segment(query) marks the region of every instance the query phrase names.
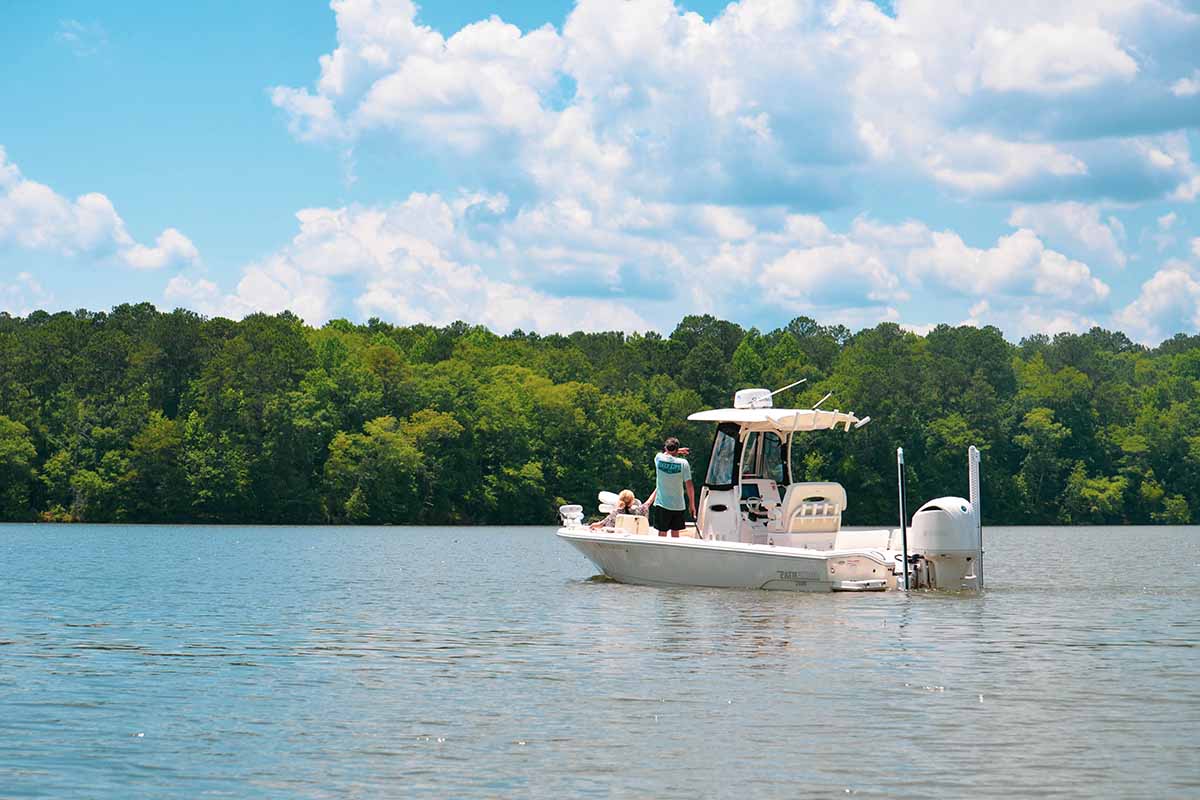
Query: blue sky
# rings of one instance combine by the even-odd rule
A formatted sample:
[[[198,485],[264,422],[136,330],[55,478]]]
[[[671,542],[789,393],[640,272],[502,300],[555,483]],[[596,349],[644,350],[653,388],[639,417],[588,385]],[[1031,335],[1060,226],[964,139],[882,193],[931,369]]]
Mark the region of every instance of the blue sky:
[[[800,314],[859,327],[891,319],[919,331],[939,322],[999,325],[1010,337],[1104,325],[1149,342],[1200,327],[1200,135],[1200,6],[1179,0],[1031,3],[964,3],[766,0],[673,3],[668,0],[426,3],[399,0],[202,4],[47,2],[9,9],[0,36],[7,67],[0,74],[0,310],[99,308],[141,300],[228,316],[291,308],[316,325],[334,317],[442,324],[460,318],[499,329],[670,329],[682,314],[706,312],[770,328]]]

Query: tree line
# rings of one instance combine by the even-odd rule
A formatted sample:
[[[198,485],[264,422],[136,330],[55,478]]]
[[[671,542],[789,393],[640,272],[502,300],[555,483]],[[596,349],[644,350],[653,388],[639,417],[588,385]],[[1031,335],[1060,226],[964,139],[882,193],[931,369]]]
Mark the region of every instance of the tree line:
[[[693,447],[693,471],[703,476],[712,427],[685,421],[694,410],[728,406],[735,389],[808,381],[778,398],[782,405],[808,406],[832,391],[825,405],[873,417],[862,430],[802,436],[792,454],[795,479],[841,481],[850,493],[847,524],[880,524],[895,517],[894,447],[905,446],[912,500],[966,492],[965,450],[972,443],[984,451],[985,518],[990,524],[1190,523],[1200,507],[1200,337],[1181,334],[1151,350],[1109,330],[1030,336],[1013,345],[995,328],[939,326],[922,337],[888,322],[856,333],[802,317],[767,333],[708,316],[686,316],[668,337],[652,333],[498,334],[460,322],[444,327],[335,320],[313,329],[291,313],[250,315],[240,322],[137,304],[100,312],[0,314],[0,519],[8,521],[432,524],[549,524],[564,501],[593,506],[597,490],[631,488],[644,498],[653,486],[652,457],[668,434]]]

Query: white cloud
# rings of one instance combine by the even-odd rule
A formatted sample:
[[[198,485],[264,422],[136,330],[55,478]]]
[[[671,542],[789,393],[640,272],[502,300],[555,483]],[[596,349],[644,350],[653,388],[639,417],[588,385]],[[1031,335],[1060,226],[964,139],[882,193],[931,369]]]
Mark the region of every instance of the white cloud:
[[[1195,200],[1200,194],[1200,173],[1192,176],[1178,186],[1174,192],[1170,195],[1171,199],[1188,202]]]
[[[248,266],[233,291],[222,293],[211,281],[178,277],[168,286],[166,297],[209,313],[237,317],[254,310],[275,311],[290,308],[314,324],[351,309],[359,317],[377,315],[401,322],[447,323],[460,318],[506,330],[642,329],[674,324],[682,309],[743,319],[782,312],[864,324],[899,318],[897,307],[919,291],[922,296],[987,298],[1001,313],[1031,300],[1084,309],[1106,299],[1109,289],[1086,265],[1047,247],[1033,231],[1023,228],[986,249],[969,246],[953,232],[936,232],[917,220],[889,226],[860,217],[844,232],[833,231],[819,218],[771,208],[737,214],[702,206],[647,205],[626,197],[581,203],[558,199],[511,211],[504,196],[467,194],[454,198],[416,192],[403,201],[384,206],[305,209],[298,213],[299,229],[291,243],[263,261]]]
[[[758,281],[761,290],[789,307],[806,308],[853,306],[857,303],[883,304],[908,298],[896,273],[888,267],[881,252],[844,239],[836,244],[790,250],[777,259],[766,264]]]
[[[1076,329],[1092,324],[1112,292],[1094,268],[1127,265],[1124,226],[1105,210],[1171,196],[1185,200],[1200,194],[1200,178],[1188,133],[1200,114],[1166,89],[1191,70],[1200,39],[1200,16],[1166,0],[1064,0],[1060,3],[906,0],[891,18],[871,3],[848,0],[815,3],[740,0],[707,21],[667,0],[578,0],[563,25],[524,32],[493,17],[446,36],[422,24],[411,0],[334,0],[338,46],[320,59],[320,74],[309,88],[276,87],[271,94],[299,137],[331,141],[347,154],[366,136],[375,148],[390,141],[409,158],[446,160],[478,181],[457,193],[415,194],[393,205],[303,210],[293,243],[247,271],[237,290],[226,295],[201,287],[206,301],[241,310],[304,297],[310,313],[347,307],[406,320],[443,321],[460,316],[502,327],[620,326],[677,317],[680,308],[736,315],[795,312],[866,323],[901,317],[896,307],[922,296],[971,301],[970,323],[987,319],[1032,331],[1056,324]],[[837,232],[815,213],[851,203],[866,175],[958,197],[1011,201],[1013,231],[980,248],[926,220],[884,225],[864,216]]]
[[[338,4],[339,48],[324,61],[317,92],[323,103],[301,90],[277,89],[275,101],[289,111],[298,127],[310,135],[338,131],[352,138],[376,127],[395,130],[434,149],[469,155],[502,153],[539,185],[593,190],[636,164],[640,174],[623,176],[641,182],[643,191],[704,191],[709,184],[725,187],[738,177],[725,174],[718,142],[724,137],[734,149],[756,143],[770,147],[772,110],[742,103],[740,83],[718,77],[710,60],[722,43],[697,16],[680,16],[670,2],[620,3],[582,3],[570,17],[561,35],[548,27],[525,34],[495,19],[469,26],[447,40],[417,23],[411,5],[402,2],[386,12],[366,4]],[[679,144],[689,145],[699,184],[680,173],[676,159]],[[565,77],[574,82],[574,96],[558,111],[553,95],[566,92]],[[381,41],[379,20],[364,21],[373,14],[382,14],[395,35]],[[698,115],[695,125],[680,127],[682,115]]]
[[[436,195],[413,194],[404,202],[378,208],[305,209],[297,214],[301,229],[289,245],[262,262],[248,266],[233,292],[223,295],[212,281],[175,277],[164,292],[169,300],[188,303],[206,313],[237,317],[256,311],[273,313],[289,308],[311,323],[320,325],[337,311],[339,302],[333,277],[350,287],[353,305],[361,316],[380,315],[401,323],[447,324],[460,318],[502,330],[645,329],[654,327],[622,302],[554,297],[523,284],[516,275],[494,276],[475,264],[457,260],[473,251],[495,253],[495,249],[470,238],[470,214],[481,206],[495,211],[504,209],[504,198],[472,196],[450,202]]]
[[[1076,248],[1088,255],[1098,257],[1106,263],[1122,268],[1129,261],[1119,242],[1124,235],[1124,229],[1119,220],[1111,216],[1106,220],[1101,220],[1101,206],[1071,202],[1016,207],[1010,215],[1009,224],[1015,227],[1023,227],[1031,229],[1052,243],[1057,243],[1066,248]]]
[[[746,217],[736,209],[720,206],[707,205],[700,208],[699,215],[704,224],[718,237],[723,240],[736,240],[750,238],[755,232],[755,227]]]
[[[1081,333],[1099,325],[1098,320],[1083,314],[1069,311],[1054,310],[1034,306],[1023,308],[1014,319],[1009,318],[1001,321],[1002,328],[1009,335],[1025,336],[1035,333],[1051,335],[1062,332]]]
[[[1178,215],[1173,210],[1156,218],[1156,228],[1145,228],[1141,234],[1141,240],[1153,243],[1157,252],[1162,253],[1175,245],[1177,241],[1176,236],[1171,232],[1178,220]]]
[[[1107,224],[1108,226],[1116,236],[1118,240],[1124,242],[1127,236],[1125,227],[1119,218],[1114,215],[1110,215],[1107,219]]]
[[[333,314],[330,279],[304,271],[285,255],[275,255],[262,262],[251,265],[238,283],[235,295],[227,301],[234,310],[234,316],[239,316],[252,310],[273,313],[289,310],[312,322],[328,320]]]
[[[1073,178],[1089,174],[1087,164],[1076,156],[1061,150],[1056,145],[1006,141],[987,134],[958,135],[947,135],[938,149],[925,157],[923,163],[933,177],[943,184],[970,194],[996,195],[1044,178]]]
[[[1047,248],[1032,230],[1023,228],[998,240],[995,247],[984,249],[968,247],[958,235],[951,232],[933,232],[928,246],[911,251],[907,260],[908,275],[914,280],[933,281],[949,291],[966,296],[993,296],[997,294],[1016,296],[1035,296],[1048,298],[1071,305],[1088,305],[1104,300],[1111,290],[1105,283],[1092,275],[1088,266]]]
[[[968,311],[969,321],[967,324],[973,324],[978,327],[976,320],[984,316],[990,312],[991,308],[989,301],[984,299],[971,306]]]
[[[29,272],[19,272],[12,282],[0,282],[0,312],[6,312],[15,316],[26,316],[31,312],[40,308],[44,308],[53,301],[53,295],[49,292]]]
[[[364,315],[382,315],[389,319],[413,323],[447,324],[458,319],[469,319],[501,332],[516,329],[563,332],[577,330],[648,329],[655,326],[626,305],[609,301],[589,301],[585,299],[553,297],[516,283],[489,279],[477,266],[447,263],[428,274],[428,280],[414,282],[408,275],[386,275],[372,280],[354,303]]]
[[[971,306],[967,317],[959,322],[959,326],[981,327],[991,325],[1001,329],[1006,337],[1014,341],[1033,334],[1046,334],[1051,335],[1062,332],[1083,332],[1100,324],[1096,319],[1084,313],[1056,308],[1034,300],[1030,302],[1005,302],[995,309],[986,298]],[[905,327],[923,335],[937,326],[932,323]]]
[[[272,103],[289,113],[289,130],[299,138],[308,140],[335,139],[347,138],[346,127],[338,115],[331,98],[323,95],[312,95],[307,90],[284,87],[275,87],[271,92]]]
[[[381,128],[413,133],[464,152],[477,153],[507,135],[540,136],[547,131],[540,97],[553,88],[562,59],[562,39],[549,27],[525,34],[495,17],[468,25],[448,39],[416,21],[416,6],[407,1],[344,0],[332,3],[338,22],[338,48],[321,59],[321,75],[314,94],[304,89],[277,87],[272,91],[273,102],[290,114],[294,132],[306,138],[354,138],[366,130]]]
[[[538,135],[544,132],[541,96],[553,86],[562,57],[562,41],[552,29],[545,28],[523,35],[519,29],[494,18],[465,27],[432,52],[405,52],[394,71],[378,79],[366,93],[355,113],[355,122],[362,128],[402,126],[415,122],[425,128],[426,135],[440,139],[468,152],[482,148],[494,134]]]
[[[160,269],[168,265],[193,263],[199,260],[198,250],[188,238],[174,228],[167,228],[158,236],[154,248],[134,243],[126,247],[121,254],[122,261],[137,269]]]
[[[220,315],[224,312],[219,310],[217,304],[220,299],[220,291],[216,283],[205,279],[192,279],[182,275],[176,275],[169,280],[164,291],[164,297],[170,302],[209,315]]]
[[[858,119],[887,134],[896,159],[920,166],[941,185],[965,194],[1041,200],[1158,197],[1187,182],[1191,173],[1187,160],[1155,167],[1141,143],[1157,135],[1194,126],[1200,118],[1200,109],[1186,109],[1162,91],[1164,79],[1190,60],[1200,43],[1200,16],[1156,0],[1096,4],[1073,0],[1053,4],[964,2],[950,4],[927,0],[913,0],[897,5],[897,20],[865,43],[853,89]]]
[[[59,27],[54,37],[58,43],[70,48],[75,55],[81,57],[93,55],[106,47],[108,43],[107,33],[103,26],[95,22],[86,23],[73,19],[60,20]]]
[[[1171,86],[1171,91],[1174,96],[1182,98],[1192,97],[1200,93],[1200,69],[1195,69],[1189,76],[1181,78],[1174,82]]]
[[[292,311],[312,324],[319,325],[333,317],[332,285],[326,278],[301,271],[283,255],[276,255],[263,262],[252,264],[246,268],[232,293],[222,293],[215,282],[202,278],[192,279],[182,275],[173,276],[164,289],[164,299],[170,304],[181,305],[207,315],[238,319],[255,312],[274,314],[284,311]]]
[[[1193,332],[1200,328],[1200,280],[1190,266],[1180,261],[1170,261],[1142,285],[1139,296],[1115,315],[1116,322],[1132,336],[1147,344],[1155,344],[1179,331]]]
[[[1085,27],[1071,24],[1057,25],[1038,22],[1018,32],[993,28],[985,30],[976,47],[982,68],[980,79],[985,88],[1001,91],[1027,91],[1045,93],[1059,93],[1094,87],[1111,80],[1128,81],[1136,75],[1138,68],[1133,58],[1121,48],[1114,33],[1097,27]]]
[[[174,228],[168,228],[160,234],[153,248],[138,244],[128,232],[124,223],[107,197],[98,193],[87,193],[71,201],[47,186],[24,178],[15,164],[7,161],[4,149],[0,146],[0,246],[7,243],[24,249],[49,251],[69,256],[87,256],[100,259],[113,256],[130,266],[141,269],[154,269],[197,262],[199,253],[189,239]]]
[[[900,323],[900,327],[904,330],[915,334],[919,336],[926,336],[937,327],[938,323],[926,323],[920,324]]]
[[[666,0],[579,0],[559,31],[549,26],[525,33],[495,17],[469,25],[448,38],[420,23],[416,6],[407,0],[345,0],[333,3],[338,25],[338,47],[321,59],[321,72],[313,88],[276,87],[272,96],[299,136],[349,143],[373,131],[385,131],[438,157],[474,159],[512,183],[531,181],[544,193],[604,192],[616,185],[649,200],[722,204],[789,202],[820,209],[847,201],[855,171],[874,161],[925,174],[944,187],[963,194],[1024,198],[1072,193],[1086,197],[1159,196],[1189,186],[1194,172],[1188,153],[1173,155],[1150,143],[1155,135],[1195,127],[1200,111],[1182,108],[1162,90],[1200,44],[1200,16],[1159,0],[998,4],[976,0],[953,4],[916,0],[897,5],[895,20],[868,2],[792,3],[752,0],[732,3],[708,22]],[[1137,105],[1136,118],[1110,113]]]

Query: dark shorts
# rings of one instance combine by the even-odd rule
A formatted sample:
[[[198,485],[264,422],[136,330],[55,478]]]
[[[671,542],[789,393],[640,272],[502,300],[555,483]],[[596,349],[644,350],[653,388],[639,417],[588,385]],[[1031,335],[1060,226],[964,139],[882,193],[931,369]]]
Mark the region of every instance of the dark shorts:
[[[686,523],[685,511],[681,510],[671,510],[656,506],[652,506],[649,517],[651,527],[660,531],[680,531],[684,530]]]

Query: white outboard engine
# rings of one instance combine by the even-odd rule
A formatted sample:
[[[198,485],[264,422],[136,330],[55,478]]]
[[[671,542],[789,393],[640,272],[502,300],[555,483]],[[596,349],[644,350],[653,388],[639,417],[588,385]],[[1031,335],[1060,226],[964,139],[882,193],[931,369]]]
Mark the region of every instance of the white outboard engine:
[[[976,590],[982,588],[980,569],[982,542],[980,529],[974,507],[968,500],[958,497],[942,497],[927,501],[914,515],[908,533],[908,549],[910,554],[922,557],[922,582],[927,588],[946,590]]]

